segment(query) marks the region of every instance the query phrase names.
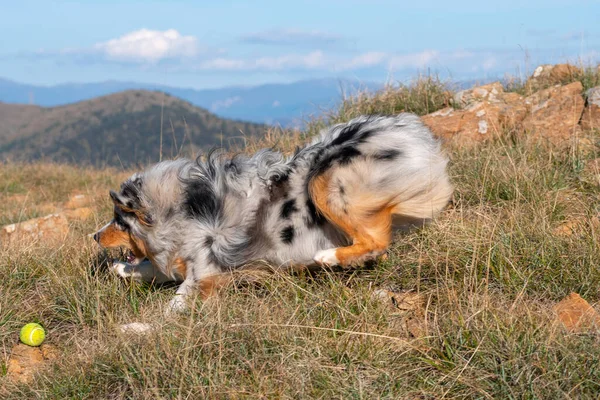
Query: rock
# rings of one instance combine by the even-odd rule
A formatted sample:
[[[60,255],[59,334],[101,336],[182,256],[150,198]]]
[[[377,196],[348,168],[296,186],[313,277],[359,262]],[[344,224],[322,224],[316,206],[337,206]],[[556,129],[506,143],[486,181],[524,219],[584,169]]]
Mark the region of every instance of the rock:
[[[52,203],[43,203],[35,206],[35,210],[40,214],[45,215],[54,214],[58,212],[59,208],[56,204]]]
[[[93,210],[91,208],[87,207],[83,207],[74,209],[66,210],[65,209],[64,215],[69,219],[75,220],[79,220],[81,221],[89,219],[93,214]]]
[[[445,108],[422,117],[423,122],[432,130],[435,135],[449,141],[459,141],[461,145],[467,145],[483,141],[502,133],[505,128],[518,125],[526,116],[526,108],[522,96],[515,93],[505,93],[499,81],[491,84],[477,87],[457,93],[454,100],[462,109]]]
[[[388,302],[388,304],[399,312],[402,320],[400,326],[407,336],[411,336],[415,338],[426,336],[425,305],[426,301],[424,296],[420,294],[412,292],[396,292],[384,289],[377,289],[371,294],[374,298]]]
[[[600,158],[594,158],[596,159],[586,161],[583,171],[583,175],[584,179],[596,185],[600,186]]]
[[[396,308],[405,311],[413,311],[424,307],[425,300],[423,296],[419,294],[412,292],[396,292],[384,289],[378,289],[373,292],[373,297],[383,300],[388,301]]]
[[[523,120],[522,125],[525,131],[536,137],[542,138],[554,144],[564,144],[572,138],[578,131],[578,123],[582,114],[584,106],[584,102],[581,92],[583,88],[581,82],[575,82],[564,86],[556,86],[542,90],[526,98],[525,103],[528,109],[527,117]]]
[[[64,214],[51,214],[44,217],[28,220],[23,222],[6,225],[0,229],[0,242],[5,243],[18,238],[25,239],[50,241],[57,239],[64,239],[69,230],[69,224],[67,219]]]
[[[597,154],[599,150],[600,141],[596,138],[592,137],[582,137],[578,136],[573,139],[572,147],[582,155],[586,156],[592,154]]]
[[[123,324],[119,326],[119,330],[121,334],[127,334],[142,335],[153,332],[156,328],[152,325],[147,323],[132,322],[134,323]]]
[[[587,90],[586,95],[587,103],[582,115],[580,124],[583,129],[593,129],[600,130],[600,86],[598,86]]]
[[[590,304],[576,293],[572,293],[553,307],[555,312],[556,312],[558,321],[571,333],[580,333],[592,331],[597,331],[600,327],[600,316]]]
[[[90,205],[91,201],[91,200],[88,195],[80,194],[74,194],[76,195],[71,196],[69,200],[65,203],[64,207],[67,209],[76,209],[84,207]]]
[[[29,194],[11,194],[13,195],[9,195],[6,199],[7,202],[12,203],[17,203],[21,205],[25,204],[26,202],[31,200],[31,198]]]
[[[588,224],[596,228],[600,228],[600,218],[596,216],[589,218],[581,216],[580,217],[572,218],[562,223],[553,230],[553,234],[560,236],[567,237],[572,236],[576,234],[580,235],[585,234],[589,231]]]
[[[526,81],[526,88],[529,90],[534,91],[545,88],[549,86],[560,84],[567,84],[573,81],[577,75],[582,74],[582,69],[578,67],[568,64],[558,64],[554,65],[541,65],[537,67],[531,77]]]
[[[504,92],[503,85],[499,82],[495,82],[493,83],[460,91],[454,95],[454,101],[457,106],[464,107],[476,102],[486,100],[490,100],[492,101],[497,100],[499,95]]]
[[[12,349],[10,357],[8,361],[7,376],[12,382],[21,383],[27,383],[31,381],[35,373],[40,371],[48,361],[55,359],[57,356],[57,351],[55,347],[48,344],[44,344],[39,347],[33,347],[20,343]]]

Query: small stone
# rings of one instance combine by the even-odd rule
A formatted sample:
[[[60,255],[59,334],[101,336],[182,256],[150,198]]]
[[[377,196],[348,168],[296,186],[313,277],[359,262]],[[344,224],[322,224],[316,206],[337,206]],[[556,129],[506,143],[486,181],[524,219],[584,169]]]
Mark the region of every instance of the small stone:
[[[600,130],[600,86],[598,86],[587,90],[586,95],[587,103],[582,115],[580,124],[583,129],[594,130]]]
[[[568,237],[573,235],[578,234],[586,233],[586,225],[590,225],[596,228],[600,228],[600,219],[596,216],[589,218],[580,216],[568,220],[564,222],[558,226],[553,230],[553,233],[558,236]]]
[[[600,158],[596,158],[592,160],[586,161],[583,171],[584,178],[590,182],[600,186]]]
[[[554,306],[554,310],[557,314],[557,318],[568,331],[572,333],[581,333],[593,331],[597,331],[600,327],[600,316],[590,304],[577,293],[571,293],[563,300]]]
[[[119,326],[119,331],[123,334],[127,334],[142,335],[150,333],[155,329],[153,325],[146,323],[132,322],[134,323],[123,324]]]
[[[8,361],[7,376],[12,382],[25,383],[31,382],[34,374],[38,372],[44,367],[46,362],[57,358],[57,350],[53,345],[45,344],[39,347],[33,347],[20,343],[12,349],[10,357]]]
[[[409,291],[407,292],[396,292],[384,289],[378,289],[373,291],[372,295],[376,298],[383,300],[389,300],[391,305],[398,309],[405,311],[412,311],[424,308],[425,298],[420,294]]]
[[[535,91],[549,86],[566,84],[571,82],[582,72],[581,68],[568,64],[558,64],[554,65],[541,65],[537,67],[531,77],[526,81],[526,88],[531,91]]]
[[[411,291],[405,292],[396,292],[384,289],[377,289],[372,292],[372,297],[386,302],[397,311],[400,318],[399,323],[399,328],[408,336],[419,338],[426,334],[425,307],[425,296]]]

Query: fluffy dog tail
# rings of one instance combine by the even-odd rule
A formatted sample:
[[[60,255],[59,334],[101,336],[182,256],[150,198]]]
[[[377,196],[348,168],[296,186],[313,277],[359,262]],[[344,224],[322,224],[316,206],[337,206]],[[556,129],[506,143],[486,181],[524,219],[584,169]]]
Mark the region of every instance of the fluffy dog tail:
[[[334,126],[322,133],[318,141],[323,147],[309,175],[309,192],[315,197],[315,180],[328,181],[321,196],[326,196],[326,206],[344,218],[351,212],[355,218],[362,219],[386,209],[401,220],[403,216],[407,221],[432,219],[448,203],[453,191],[446,170],[448,159],[443,153],[439,142],[415,114],[403,113],[393,117],[375,116],[358,117],[347,123]]]
[[[401,114],[394,117],[360,117],[344,125],[336,125],[321,135],[320,151],[309,174],[308,187],[309,194],[318,211],[347,235],[353,245],[320,251],[315,256],[315,261],[320,264],[335,264],[348,265],[356,262],[361,263],[382,253],[391,241],[392,224],[406,225],[420,224],[434,217],[448,203],[453,191],[446,172],[447,159],[441,150],[440,144],[414,114]]]

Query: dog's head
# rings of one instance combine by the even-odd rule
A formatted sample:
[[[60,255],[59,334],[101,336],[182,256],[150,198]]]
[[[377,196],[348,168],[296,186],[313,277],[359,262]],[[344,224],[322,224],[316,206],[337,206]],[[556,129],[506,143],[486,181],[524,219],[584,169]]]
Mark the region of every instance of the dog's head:
[[[114,205],[113,218],[110,222],[94,234],[94,238],[103,248],[122,248],[128,251],[127,261],[133,264],[137,264],[147,258],[151,258],[146,240],[147,234],[152,227],[153,223],[153,219],[150,213],[148,205],[143,196],[142,189],[143,181],[141,177],[134,175],[122,184],[119,192],[110,191],[110,197]]]

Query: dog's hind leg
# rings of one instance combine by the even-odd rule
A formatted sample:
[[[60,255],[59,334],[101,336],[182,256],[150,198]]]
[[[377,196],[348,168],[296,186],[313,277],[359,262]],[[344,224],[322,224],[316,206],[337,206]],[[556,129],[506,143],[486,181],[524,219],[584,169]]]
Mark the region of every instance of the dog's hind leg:
[[[392,216],[393,207],[368,195],[356,196],[350,201],[338,201],[339,193],[332,189],[331,174],[325,173],[314,178],[311,182],[309,188],[312,199],[316,207],[327,219],[338,227],[351,239],[353,244],[349,246],[329,249],[320,251],[316,254],[314,260],[318,263],[324,265],[340,265],[345,266],[357,263],[363,263],[380,255],[385,251],[391,240]]]

